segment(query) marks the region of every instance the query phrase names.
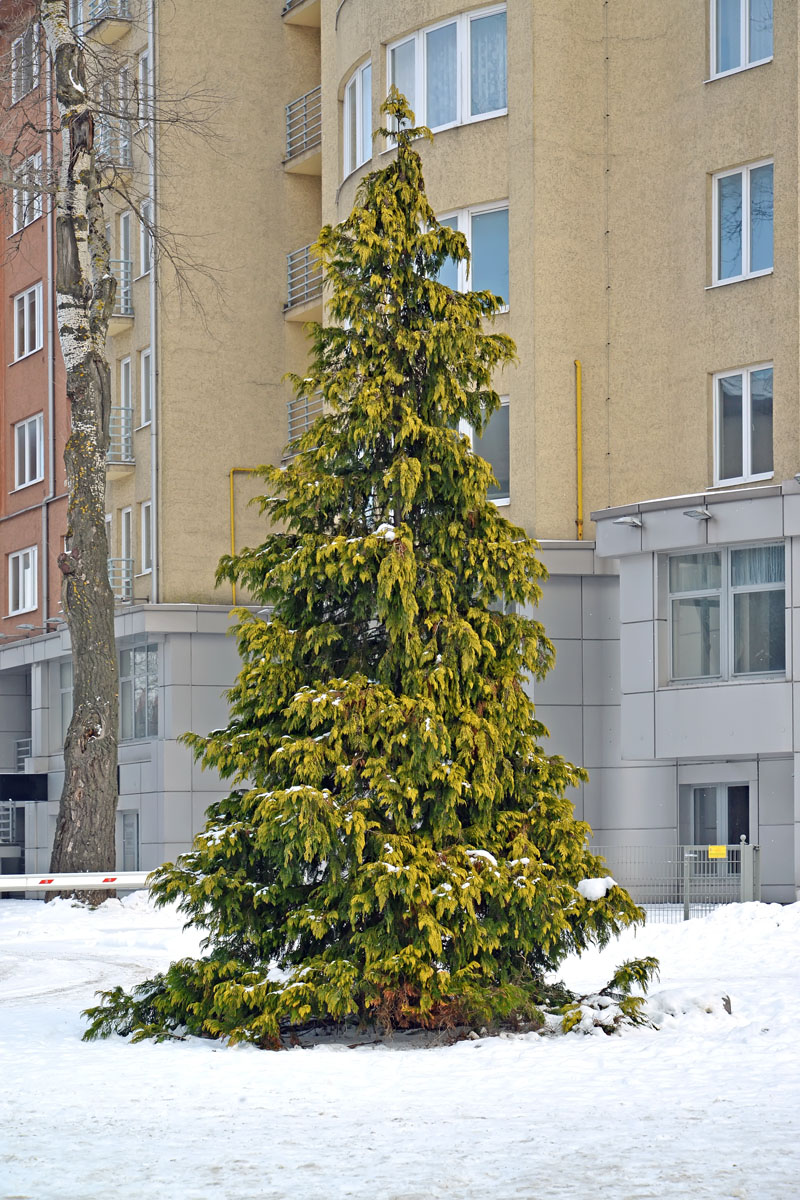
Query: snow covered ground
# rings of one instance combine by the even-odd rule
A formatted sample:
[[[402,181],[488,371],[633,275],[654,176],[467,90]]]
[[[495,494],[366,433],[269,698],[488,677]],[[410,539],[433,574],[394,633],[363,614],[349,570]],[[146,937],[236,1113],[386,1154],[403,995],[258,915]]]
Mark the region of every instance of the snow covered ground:
[[[4,1200],[212,1200],[435,1200],[446,1197],[458,1200],[700,1200],[798,1200],[800,1192],[800,906],[735,905],[686,924],[648,926],[606,949],[566,963],[560,977],[584,992],[601,986],[622,959],[654,952],[662,961],[662,978],[652,989],[652,1009],[665,1015],[660,1029],[546,1039],[535,1035],[482,1039],[434,1049],[329,1046],[274,1054],[195,1040],[176,1044],[81,1043],[81,1014],[98,987],[132,983],[176,957],[197,951],[197,936],[183,933],[173,911],[154,911],[142,892],[89,913],[63,902],[0,901],[0,1197]]]

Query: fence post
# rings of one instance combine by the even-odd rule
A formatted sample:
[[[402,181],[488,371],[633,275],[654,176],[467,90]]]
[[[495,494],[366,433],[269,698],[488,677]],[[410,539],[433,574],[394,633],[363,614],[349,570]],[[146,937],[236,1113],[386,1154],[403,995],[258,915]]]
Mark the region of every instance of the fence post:
[[[753,847],[746,844],[746,838],[743,833],[740,837],[740,902],[746,902],[753,899]]]
[[[690,897],[691,875],[691,858],[689,849],[684,846],[683,871],[683,912],[684,920],[690,920]]]

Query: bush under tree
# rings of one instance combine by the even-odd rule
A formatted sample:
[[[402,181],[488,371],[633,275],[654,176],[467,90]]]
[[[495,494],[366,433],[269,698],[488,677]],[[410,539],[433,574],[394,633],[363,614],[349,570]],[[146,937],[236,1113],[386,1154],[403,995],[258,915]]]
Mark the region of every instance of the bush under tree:
[[[238,610],[237,636],[243,667],[231,692],[228,728],[186,739],[202,762],[232,782],[231,794],[212,806],[190,853],[154,873],[151,892],[159,905],[175,901],[190,923],[208,930],[203,958],[182,960],[127,994],[116,988],[90,1013],[89,1038],[115,1032],[159,1037],[181,1032],[274,1046],[304,1023],[374,1022],[386,1028],[539,1025],[543,1011],[570,999],[545,978],[569,952],[607,939],[644,915],[616,885],[595,901],[578,891],[580,881],[603,874],[602,861],[587,850],[588,825],[575,819],[568,793],[586,773],[547,751],[525,684],[552,666],[553,649],[531,612],[544,573],[533,542],[486,498],[493,472],[457,430],[461,421],[480,432],[500,403],[492,381],[515,356],[512,340],[490,328],[502,299],[487,292],[457,293],[436,280],[446,260],[469,260],[464,235],[438,224],[425,194],[415,130],[403,98],[394,93],[383,108],[397,132],[397,153],[387,166],[364,177],[350,218],[321,232],[318,244],[328,288],[328,324],[313,326],[313,356],[307,377],[293,379],[298,396],[322,393],[325,414],[296,443],[287,469],[262,468],[269,494],[261,500],[272,530],[263,545],[222,560],[218,578],[237,581],[263,608]],[[652,964],[627,974],[644,983]]]

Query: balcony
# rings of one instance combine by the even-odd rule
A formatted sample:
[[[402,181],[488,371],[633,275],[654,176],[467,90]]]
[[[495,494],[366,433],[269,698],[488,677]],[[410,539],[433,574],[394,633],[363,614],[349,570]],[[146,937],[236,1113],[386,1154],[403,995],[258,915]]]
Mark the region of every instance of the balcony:
[[[32,752],[32,738],[25,738],[15,740],[15,768],[17,772],[24,773],[25,769],[25,760],[31,756]]]
[[[119,603],[132,601],[133,596],[133,580],[134,560],[130,558],[108,558],[108,565],[109,580],[115,601]]]
[[[24,845],[24,819],[22,813],[18,811],[17,805],[11,800],[1,800],[0,805],[0,846],[14,846],[19,847]]]
[[[110,436],[107,454],[107,478],[112,479],[120,478],[134,469],[135,463],[133,448],[133,407],[124,407],[112,406],[110,414]]]
[[[104,45],[111,45],[118,41],[131,28],[130,0],[89,0],[87,28],[88,36]]]
[[[312,253],[312,246],[308,245],[287,255],[287,271],[288,299],[284,306],[284,313],[287,320],[304,321],[321,319],[322,309],[323,274],[320,262]]]
[[[128,259],[110,260],[109,267],[117,281],[117,285],[114,308],[109,319],[108,331],[112,336],[130,328],[134,315],[132,291],[132,261]]]
[[[320,18],[321,0],[280,0],[282,15],[285,23],[301,26],[319,28],[321,23]]]
[[[288,422],[288,440],[290,444],[311,428],[315,421],[324,411],[324,403],[322,394],[318,392],[310,396],[295,397],[287,402]],[[295,456],[288,447],[282,459],[283,464],[288,463]]]
[[[132,155],[132,139],[130,122],[124,119],[105,115],[100,118],[96,143],[96,161],[98,173],[107,179],[122,175],[127,177],[131,175],[133,166]]]
[[[286,156],[284,162],[285,169],[291,173],[321,176],[321,88],[318,86],[286,106]]]

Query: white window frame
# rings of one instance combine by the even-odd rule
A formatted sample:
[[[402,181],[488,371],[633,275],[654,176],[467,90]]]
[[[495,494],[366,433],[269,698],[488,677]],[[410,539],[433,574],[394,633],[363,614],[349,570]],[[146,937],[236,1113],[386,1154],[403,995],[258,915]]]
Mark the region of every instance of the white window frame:
[[[36,88],[39,82],[39,51],[40,43],[38,22],[30,24],[23,34],[11,42],[11,70],[12,104],[16,103]],[[26,74],[30,75],[30,85],[26,86]]]
[[[152,574],[152,504],[150,500],[142,502],[140,509],[140,547],[141,555],[140,574]]]
[[[467,240],[468,247],[472,256],[473,240],[472,221],[475,216],[497,211],[506,211],[510,213],[508,200],[503,200],[451,211],[441,214],[437,214],[437,220],[441,223],[455,218],[457,222],[457,231],[463,233]],[[468,263],[464,260],[457,262],[457,271],[458,277],[456,290],[464,292],[473,289],[473,285],[471,273],[472,263],[470,259],[468,275]],[[509,312],[509,298],[505,297],[506,303],[496,310],[499,313]],[[509,292],[510,290],[510,237],[509,239]]]
[[[364,154],[365,144],[368,140],[372,151],[372,98],[371,77],[372,65],[371,60],[367,60],[358,67],[347,80],[343,96],[343,176],[346,177],[372,159],[372,153]],[[354,85],[355,105],[356,105],[355,120],[357,143],[354,156],[351,141],[351,89]],[[363,76],[368,69],[370,73],[370,112],[365,114],[363,106]]]
[[[773,61],[774,54],[749,62],[750,40],[750,23],[749,19],[751,0],[739,0],[740,11],[739,15],[740,45],[742,49],[742,60],[739,65],[721,71],[717,69],[717,8],[718,0],[709,0],[710,6],[710,77],[714,79],[721,78]],[[774,12],[773,14],[773,37],[774,35]]]
[[[42,283],[38,282],[22,292],[16,294],[13,298],[14,322],[14,362],[19,361],[40,350],[43,343]],[[34,312],[32,321],[31,316],[30,296],[34,298]],[[23,349],[20,354],[20,334],[22,338]]]
[[[148,426],[152,421],[152,396],[151,351],[149,347],[140,351],[140,413],[141,427]]]
[[[66,737],[73,710],[74,683],[73,664],[71,659],[61,661],[58,665],[59,696],[60,700],[59,710],[61,726],[61,740],[62,746]]]
[[[774,478],[774,469],[767,472],[753,473],[751,460],[752,454],[752,439],[746,435],[752,424],[751,399],[751,375],[759,370],[774,369],[773,362],[765,362],[748,367],[736,368],[716,373],[713,377],[714,432],[714,486],[725,484],[763,480]],[[742,375],[742,427],[743,445],[742,454],[743,472],[741,476],[730,477],[721,475],[722,453],[721,437],[722,429],[721,420],[720,381]],[[773,375],[773,419],[774,417],[774,373]]]
[[[43,413],[38,413],[14,425],[14,490],[23,489],[44,479],[44,458]],[[31,433],[33,436],[34,450],[36,462],[34,472],[29,474],[30,460],[30,443]]]
[[[83,0],[69,0],[69,7],[68,16],[69,22],[73,29],[77,31],[83,23]]]
[[[458,431],[469,440],[470,446],[474,451],[475,432],[473,427],[467,420],[459,420]],[[510,479],[509,482],[509,494],[505,496],[491,497],[491,502],[497,507],[502,507],[510,505],[511,501],[510,488]],[[509,408],[509,401],[510,397],[507,394],[500,396],[500,409],[505,408]],[[510,426],[509,428],[509,453],[510,451]],[[495,410],[494,416],[498,410]]]
[[[148,275],[152,268],[152,252],[153,248],[151,231],[152,223],[152,202],[149,198],[142,201],[141,207],[139,256],[140,272],[140,277]]]
[[[13,219],[12,232],[16,233],[43,216],[43,199],[41,189],[41,179],[43,158],[40,151],[24,160],[14,173],[13,210]]]
[[[152,100],[152,79],[149,49],[145,49],[140,54],[137,68],[138,82],[137,122],[140,129],[147,127],[151,118]]]
[[[121,408],[132,410],[132,384],[131,361],[130,355],[120,360],[119,365],[119,404]]]
[[[752,171],[763,166],[774,165],[774,158],[766,158],[731,169],[715,173],[712,177],[712,236],[713,286],[721,286],[738,282],[742,280],[772,274],[774,270],[774,206],[773,209],[773,265],[754,271],[748,269],[751,249],[750,244],[750,180]],[[742,262],[743,272],[739,275],[720,278],[719,247],[719,181],[735,175],[742,175]],[[773,207],[774,205],[774,175],[773,177]]]
[[[438,29],[453,24],[457,26],[456,120],[447,123],[430,127],[434,132],[491,119],[508,114],[508,106],[475,115],[471,115],[471,26],[473,21],[507,11],[507,4],[501,3],[449,17],[421,28],[387,45],[386,78],[390,87],[392,83],[391,53],[403,45],[414,40],[415,46],[415,102],[413,106],[416,125],[427,125],[426,46],[426,36]],[[394,141],[390,139],[389,146],[394,146]]]
[[[120,559],[124,561],[133,559],[133,539],[132,508],[129,506],[120,510]]]
[[[784,542],[763,542],[720,546],[698,547],[665,557],[667,605],[667,624],[669,655],[669,685],[674,686],[714,685],[722,682],[785,679],[789,665],[788,654],[790,648],[784,621],[784,667],[773,671],[753,672],[735,672],[734,617],[733,595],[770,591],[782,591],[786,595],[786,555]],[[673,657],[673,599],[691,599],[706,596],[719,596],[719,673],[695,676],[675,676]],[[779,545],[784,548],[784,580],[776,583],[733,585],[731,581],[731,552]],[[700,554],[715,553],[720,554],[720,586],[687,591],[671,592],[669,576],[669,561],[690,554]]]
[[[8,555],[8,585],[9,615],[17,615],[36,610],[38,606],[38,547],[34,545],[12,553]]]
[[[148,643],[124,648],[120,653],[120,705],[119,709],[120,725],[120,740],[139,740],[157,737],[160,723],[159,698],[160,649],[157,643]],[[155,679],[151,681],[150,662],[155,664]],[[143,718],[137,731],[137,712],[141,712]],[[138,687],[144,677],[144,688]],[[142,658],[145,671],[142,676]]]

